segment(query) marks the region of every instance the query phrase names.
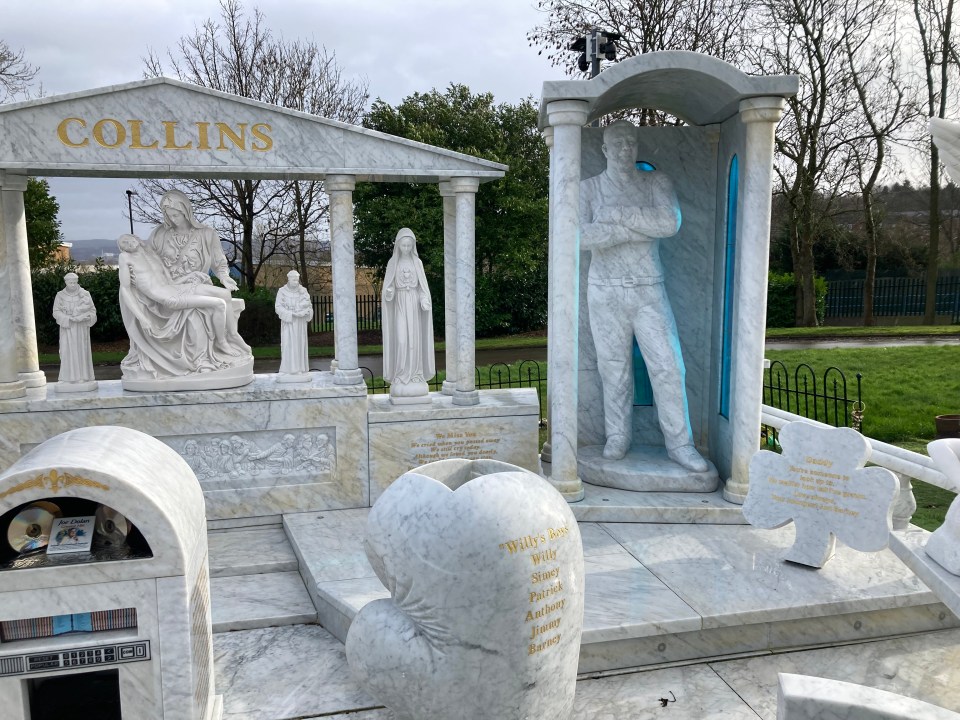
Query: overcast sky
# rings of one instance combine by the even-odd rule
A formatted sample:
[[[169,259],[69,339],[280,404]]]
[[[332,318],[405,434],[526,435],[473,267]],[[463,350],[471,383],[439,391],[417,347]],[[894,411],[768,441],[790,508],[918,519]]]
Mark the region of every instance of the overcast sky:
[[[285,38],[312,40],[335,52],[345,79],[367,77],[371,96],[395,104],[410,94],[461,82],[475,92],[492,92],[498,102],[516,102],[529,95],[538,99],[543,80],[562,79],[564,73],[527,45],[526,33],[542,19],[534,0],[260,0],[266,27]],[[132,4],[99,0],[41,0],[33,2],[4,2],[0,17],[0,38],[14,49],[22,49],[28,62],[39,67],[37,80],[46,96],[50,96],[143,79],[143,58],[151,48],[162,54],[209,17],[219,17],[217,0],[141,0]],[[137,186],[124,179],[50,178],[51,189],[59,202],[64,240],[118,237],[127,226],[125,189]],[[245,7],[249,12],[255,4],[246,1]]]

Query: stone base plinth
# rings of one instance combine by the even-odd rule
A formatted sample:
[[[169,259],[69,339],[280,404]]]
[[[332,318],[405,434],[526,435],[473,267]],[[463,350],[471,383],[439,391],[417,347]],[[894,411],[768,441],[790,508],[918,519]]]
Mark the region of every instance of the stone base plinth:
[[[96,380],[91,381],[81,382],[57,382],[53,388],[55,392],[62,394],[63,393],[68,393],[89,392],[97,389],[98,384]]]
[[[253,368],[254,362],[253,357],[249,355],[249,359],[234,366],[208,372],[204,372],[168,378],[133,377],[125,373],[121,381],[122,387],[126,391],[149,392],[185,391],[196,390],[217,390],[241,387],[252,382],[254,378]]]
[[[4,401],[0,407],[0,472],[37,444],[68,430],[91,425],[119,425],[143,431],[170,446],[191,466],[203,491],[208,521],[274,517],[284,513],[367,506],[368,502],[367,401],[366,386],[338,387],[330,373],[314,372],[310,382],[287,385],[275,383],[275,375],[257,375],[247,387],[196,392],[126,392],[119,381],[100,381],[96,390],[86,394],[57,392],[57,383],[28,390],[25,398]]]
[[[712,492],[719,486],[719,475],[714,465],[708,461],[709,469],[705,472],[694,472],[684,468],[669,458],[665,447],[645,446],[633,446],[623,459],[611,460],[602,457],[603,445],[580,447],[578,453],[578,474],[583,481],[595,485],[634,491]]]
[[[501,460],[537,472],[539,405],[536,391],[532,389],[500,389],[479,392],[479,404],[465,407],[455,405],[451,397],[438,393],[430,393],[431,405],[393,405],[394,399],[381,395],[369,396],[369,413],[370,503],[374,502],[385,489],[402,474],[416,467],[433,461],[454,458]]]

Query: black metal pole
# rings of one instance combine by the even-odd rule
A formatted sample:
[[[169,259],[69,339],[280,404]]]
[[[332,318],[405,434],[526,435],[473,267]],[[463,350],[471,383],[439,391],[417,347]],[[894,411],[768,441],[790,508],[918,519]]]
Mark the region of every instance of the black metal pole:
[[[134,231],[132,215],[132,196],[137,192],[127,189],[126,193],[128,201],[128,212],[130,227],[130,234],[133,235]]]

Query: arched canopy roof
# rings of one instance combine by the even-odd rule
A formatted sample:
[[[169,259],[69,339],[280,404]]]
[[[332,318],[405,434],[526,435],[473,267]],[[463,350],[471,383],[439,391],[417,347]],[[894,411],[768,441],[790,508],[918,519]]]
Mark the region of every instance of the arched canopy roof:
[[[589,106],[589,122],[609,113],[632,108],[652,108],[670,113],[693,125],[708,125],[722,122],[738,112],[739,102],[750,97],[773,96],[789,97],[796,94],[800,83],[796,76],[749,76],[728,63],[708,55],[685,51],[661,51],[633,57],[611,66],[590,80],[544,82],[540,110],[540,128],[548,126],[546,109],[550,102],[562,100],[585,100]]]
[[[165,78],[156,78],[114,86],[0,106],[0,171],[37,176],[96,176],[100,177],[320,179],[329,174],[351,175],[366,181],[436,182],[454,177],[474,177],[483,182],[502,177],[508,166],[345,123]]]

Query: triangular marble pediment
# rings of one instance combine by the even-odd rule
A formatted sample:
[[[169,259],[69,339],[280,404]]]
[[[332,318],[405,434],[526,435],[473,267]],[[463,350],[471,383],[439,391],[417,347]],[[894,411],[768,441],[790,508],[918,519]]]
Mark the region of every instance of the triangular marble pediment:
[[[329,174],[355,175],[358,180],[434,182],[455,177],[476,177],[482,181],[502,177],[507,166],[363,128],[165,78],[154,79],[0,106],[0,169],[22,174],[55,176],[174,177],[320,178]]]

